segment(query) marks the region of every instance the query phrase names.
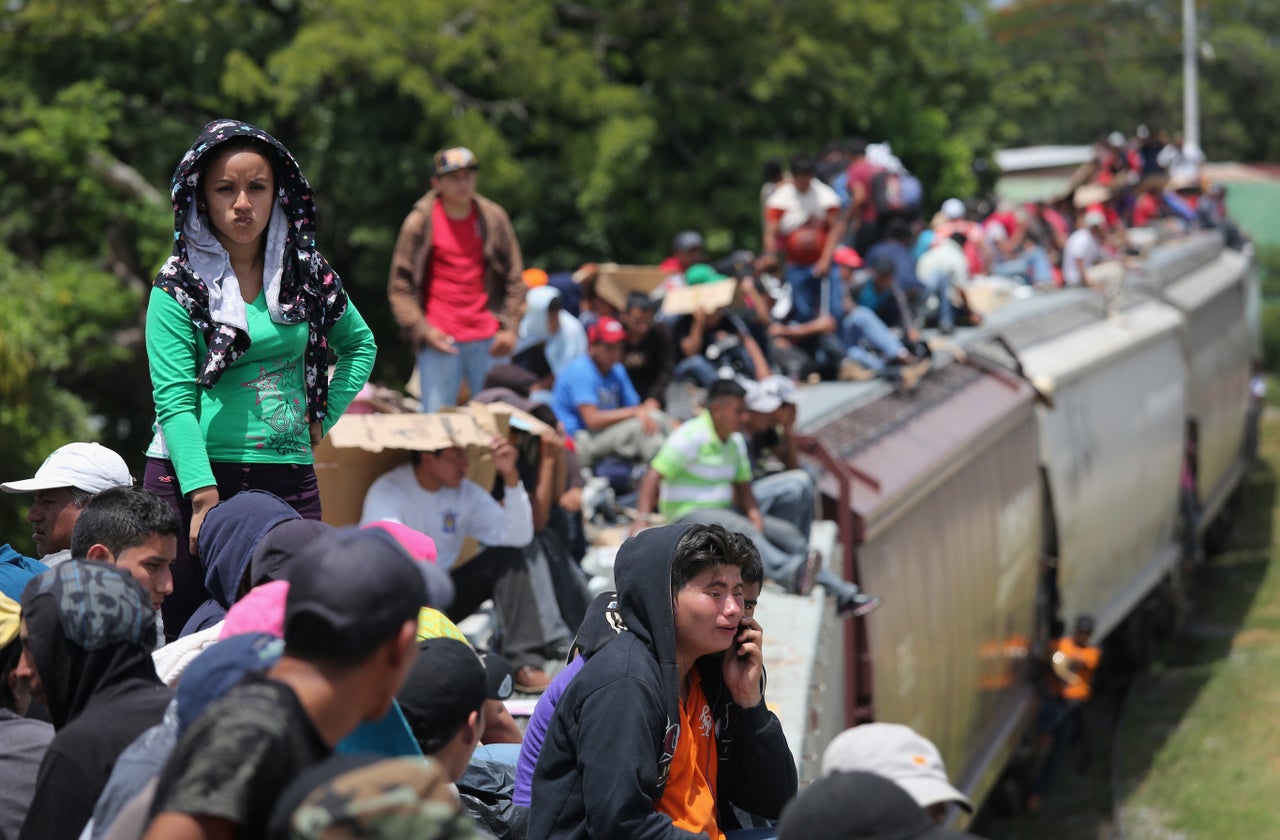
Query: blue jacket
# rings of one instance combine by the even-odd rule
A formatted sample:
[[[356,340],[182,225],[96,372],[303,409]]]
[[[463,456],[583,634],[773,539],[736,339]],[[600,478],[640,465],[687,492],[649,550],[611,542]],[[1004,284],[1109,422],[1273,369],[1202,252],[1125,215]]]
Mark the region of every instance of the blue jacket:
[[[20,554],[7,543],[0,547],[0,592],[15,601],[20,601],[23,590],[28,580],[48,570],[48,566],[38,561]]]

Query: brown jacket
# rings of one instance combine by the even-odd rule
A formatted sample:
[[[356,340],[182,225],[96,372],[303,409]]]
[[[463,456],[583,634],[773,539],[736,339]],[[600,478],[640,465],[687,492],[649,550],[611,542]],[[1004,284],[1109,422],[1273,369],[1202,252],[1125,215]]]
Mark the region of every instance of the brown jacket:
[[[437,195],[432,189],[418,200],[402,225],[394,251],[388,287],[388,296],[393,316],[403,336],[416,349],[426,343],[427,325],[425,307],[430,279],[427,275],[432,238],[432,211]],[[475,199],[484,246],[484,281],[488,296],[488,308],[499,318],[503,329],[515,331],[522,315],[526,289],[522,279],[523,266],[521,253],[509,217],[499,205],[478,195]]]

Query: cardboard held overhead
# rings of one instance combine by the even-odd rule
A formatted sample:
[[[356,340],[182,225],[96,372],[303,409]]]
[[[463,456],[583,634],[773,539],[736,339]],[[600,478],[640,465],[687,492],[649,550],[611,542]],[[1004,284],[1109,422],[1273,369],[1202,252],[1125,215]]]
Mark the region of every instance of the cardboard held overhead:
[[[436,414],[394,414],[344,415],[315,450],[314,455],[324,521],[339,526],[359,523],[368,487],[383,473],[406,462],[410,452],[435,450],[456,446],[466,448],[469,462],[468,479],[485,488],[491,487],[495,477],[490,441],[496,436],[504,437],[512,426],[533,434],[554,433],[547,425],[531,415],[505,403],[475,404]]]
[[[663,284],[666,275],[658,266],[631,266],[606,263],[597,266],[594,280],[583,280],[584,284],[593,286],[596,295],[620,311],[625,308],[627,298],[633,291],[649,295]]]
[[[727,279],[691,286],[685,286],[669,289],[663,299],[661,310],[665,315],[678,315],[691,314],[699,309],[709,313],[721,308],[729,307],[734,303],[738,292],[739,282],[733,279]]]

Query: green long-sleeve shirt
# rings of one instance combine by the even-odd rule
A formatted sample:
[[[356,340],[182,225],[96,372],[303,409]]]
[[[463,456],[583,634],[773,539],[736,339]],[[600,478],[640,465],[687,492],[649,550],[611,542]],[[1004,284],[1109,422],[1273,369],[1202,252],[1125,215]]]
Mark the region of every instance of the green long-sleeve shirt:
[[[248,330],[252,342],[249,351],[224,372],[212,389],[198,386],[195,379],[208,347],[182,306],[162,289],[152,288],[147,315],[146,340],[156,411],[156,433],[147,455],[172,459],[183,494],[215,484],[210,462],[313,464],[307,419],[304,357],[309,324],[281,325],[271,321],[264,292],[246,306]],[[338,360],[328,391],[328,412],[323,423],[325,433],[335,424],[368,378],[377,352],[373,334],[351,301],[327,339]]]

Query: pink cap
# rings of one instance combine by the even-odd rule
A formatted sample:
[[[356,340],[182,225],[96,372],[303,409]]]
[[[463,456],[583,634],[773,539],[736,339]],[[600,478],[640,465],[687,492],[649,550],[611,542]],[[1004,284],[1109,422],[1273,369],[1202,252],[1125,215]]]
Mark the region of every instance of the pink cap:
[[[422,562],[437,562],[437,550],[433,539],[425,534],[401,523],[389,520],[381,520],[367,524],[363,528],[380,528],[394,537],[413,559]]]
[[[272,581],[253,588],[228,610],[222,629],[219,633],[219,640],[246,633],[267,633],[283,639],[286,603],[289,587],[288,581]]]

